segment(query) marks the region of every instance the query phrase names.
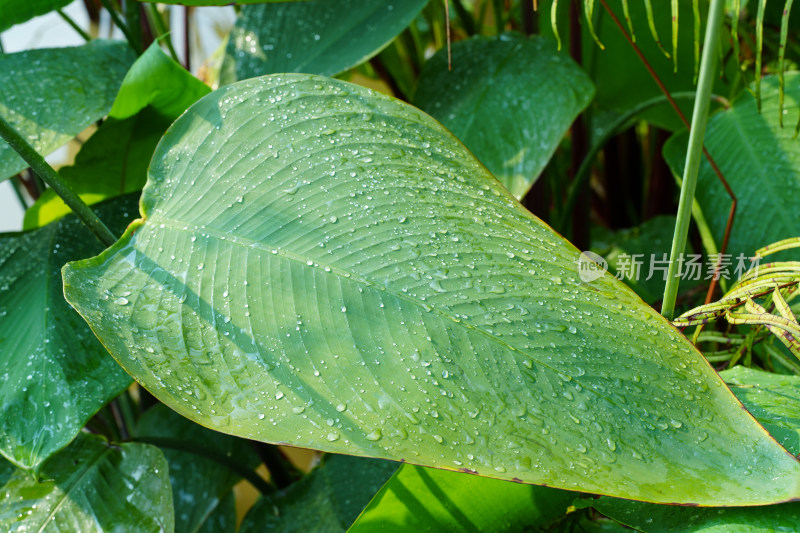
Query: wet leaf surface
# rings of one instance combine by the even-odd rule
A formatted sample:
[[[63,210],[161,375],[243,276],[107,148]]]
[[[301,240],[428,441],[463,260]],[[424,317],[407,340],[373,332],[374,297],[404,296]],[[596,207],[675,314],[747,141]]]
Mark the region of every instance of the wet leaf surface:
[[[447,130],[417,109],[375,92],[344,82],[308,75],[278,75],[249,80],[218,90],[198,102],[171,127],[155,152],[141,204],[144,220],[133,224],[118,243],[96,258],[65,266],[65,297],[77,308],[121,365],[159,399],[186,417],[221,431],[269,442],[390,459],[557,487],[654,501],[717,504],[769,503],[799,496],[800,466],[742,408],[705,360],[678,331],[608,273],[586,283],[577,274],[579,251],[524,209]]]
[[[10,54],[0,55],[0,72],[3,82],[0,86],[0,113],[39,153],[46,155],[67,142],[87,127],[108,113],[127,70],[135,58],[134,51],[124,42],[95,40],[83,46],[33,50]],[[25,169],[27,165],[4,141],[0,140],[0,182]]]
[[[68,261],[88,257],[104,249],[99,242],[73,215],[35,231],[0,235],[0,453],[20,467],[35,469],[52,454],[67,445],[78,433],[89,418],[130,383],[130,378],[109,355],[82,319],[63,298],[60,268]],[[97,206],[97,214],[119,235],[136,213],[136,198],[123,198]]]
[[[18,470],[8,478],[0,489],[0,529],[15,533],[39,532],[58,533],[70,531],[115,532],[119,531],[160,532],[171,533],[174,529],[171,492],[169,486],[167,463],[158,448],[138,443],[110,444],[100,437],[82,433],[70,446],[47,462],[38,481],[28,473]]]
[[[304,478],[279,493],[262,497],[248,513],[243,521],[240,533],[255,533],[265,531],[275,531],[284,533],[314,531],[318,533],[342,533],[350,527],[373,496],[399,467],[394,462],[339,455],[330,455],[323,459],[323,463]]]
[[[301,72],[333,76],[353,67],[375,55],[409,24],[429,1],[425,0],[311,0],[291,3],[268,3],[244,7],[228,41],[227,54],[222,68],[221,81],[225,83],[272,73]]]

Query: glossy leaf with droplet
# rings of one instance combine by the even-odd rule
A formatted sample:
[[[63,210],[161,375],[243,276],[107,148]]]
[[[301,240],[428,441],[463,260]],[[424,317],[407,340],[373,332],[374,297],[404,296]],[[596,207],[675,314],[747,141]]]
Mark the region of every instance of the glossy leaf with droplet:
[[[731,273],[736,266],[739,254],[746,258],[745,265],[749,267],[749,259],[756,250],[772,242],[800,235],[800,217],[797,210],[797,200],[800,196],[800,143],[793,135],[800,111],[800,73],[790,71],[785,77],[784,128],[779,125],[779,76],[766,76],[762,82],[762,111],[758,111],[755,97],[745,90],[733,102],[731,108],[717,113],[709,118],[704,146],[714,158],[728,183],[738,198],[736,221],[733,225],[726,253],[731,255]],[[704,157],[700,167],[695,196],[717,244],[721,246],[732,200]],[[687,132],[672,136],[664,147],[664,158],[676,174],[682,175],[688,138]],[[788,257],[782,254],[774,260]]]
[[[777,441],[793,454],[800,455],[800,376],[789,376],[770,373],[741,366],[737,366],[720,373],[733,392],[763,426],[775,437]]]
[[[162,51],[158,44],[154,43],[134,63],[125,76],[107,119],[102,125],[82,146],[73,165],[60,169],[59,173],[73,191],[77,193],[86,204],[92,205],[105,199],[140,190],[144,186],[148,164],[156,145],[167,128],[185,109],[210,91],[208,87],[184,69]],[[26,210],[23,229],[34,229],[57,219],[71,211],[52,189],[46,189],[31,207]]]
[[[290,3],[267,3],[244,7],[230,35],[220,77],[223,84],[267,74],[287,72],[300,72],[332,76],[345,71],[369,59],[391,42],[394,37],[404,30],[429,1],[424,0],[309,0]]]
[[[476,531],[511,532],[535,530],[544,530],[566,514],[567,509],[579,494],[567,491],[512,482],[404,464],[375,496],[347,533],[401,533],[409,531],[424,531],[429,532]]]
[[[170,439],[179,443],[184,449],[160,447],[169,465],[169,474],[175,510],[175,522],[177,531],[197,531],[206,525],[212,515],[219,514],[217,519],[230,522],[226,499],[232,492],[232,488],[242,478],[227,467],[205,456],[189,452],[193,446],[198,446],[240,463],[246,468],[255,469],[260,462],[249,442],[209,430],[180,416],[161,404],[147,410],[138,421],[134,433],[137,438]],[[234,509],[232,523],[237,519]]]
[[[89,257],[101,251],[104,247],[73,215],[34,231],[0,235],[0,453],[20,467],[36,470],[47,458],[70,442],[93,414],[130,384],[130,377],[117,365],[81,318],[64,299],[62,291],[61,267],[68,261]],[[136,213],[136,198],[122,198],[96,207],[96,212],[119,235]]]
[[[550,159],[574,120],[590,103],[594,94],[594,87],[590,79],[568,55],[557,52],[555,45],[548,39],[537,37],[527,38],[517,33],[508,33],[497,38],[475,37],[452,45],[452,70],[448,69],[448,51],[443,49],[424,64],[413,103],[441,122],[518,198],[524,196]]]
[[[4,55],[0,53],[0,76],[4,80],[0,87],[0,115],[6,120],[42,155],[46,155],[68,142],[79,133],[109,112],[126,71],[136,57],[133,51],[125,42],[95,40],[83,46],[32,50]],[[27,168],[27,164],[4,142],[0,139],[0,182]]]
[[[17,469],[0,488],[0,530],[18,533],[34,532],[55,533],[70,531],[114,532],[125,531],[171,533],[174,529],[172,494],[170,490],[167,463],[160,451],[155,447],[139,443],[109,444],[103,437],[81,433],[73,443],[46,463],[38,481],[28,473]]]
[[[248,512],[243,521],[240,533],[258,533],[264,531],[298,532],[309,531],[332,533],[347,531],[372,498],[391,477],[399,466],[394,462],[341,455],[327,455],[322,463],[307,475],[284,490],[273,494],[264,495]]]
[[[619,281],[607,274],[586,283],[578,276],[578,250],[526,211],[445,128],[417,109],[371,90],[323,77],[291,74],[262,77],[225,87],[200,100],[172,125],[155,152],[141,203],[143,219],[131,225],[121,240],[98,257],[64,267],[65,294],[122,366],[160,400],[188,418],[224,432],[258,440],[407,462],[556,487],[662,502],[713,504],[769,503],[800,496],[800,464],[755,423],[688,340]]]

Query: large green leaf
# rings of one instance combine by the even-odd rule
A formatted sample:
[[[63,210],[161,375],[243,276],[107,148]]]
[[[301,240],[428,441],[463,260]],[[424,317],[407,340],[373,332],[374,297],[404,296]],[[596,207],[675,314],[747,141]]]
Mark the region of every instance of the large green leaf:
[[[407,26],[429,0],[310,0],[302,2],[265,4],[243,7],[228,42],[227,55],[222,68],[221,81],[225,83],[266,74],[286,72],[303,72],[326,75],[335,75],[355,66],[376,54]]]
[[[740,366],[724,371],[720,374],[733,392],[755,417],[787,450],[796,455],[800,455],[800,377],[773,374]]]
[[[53,10],[62,8],[69,4],[72,0],[0,0],[0,33],[15,25],[26,21],[34,17],[48,13]]]
[[[556,519],[563,516],[575,497],[576,493],[452,472],[409,465],[403,465],[374,498],[349,531],[353,533],[424,531],[436,532],[473,531],[513,532],[549,526]]]
[[[137,438],[157,438],[172,443],[172,448],[163,446],[162,451],[169,465],[169,475],[173,493],[176,529],[183,532],[195,532],[205,525],[211,516],[230,522],[230,509],[223,506],[233,487],[241,478],[225,466],[205,456],[187,451],[196,446],[202,446],[204,451],[212,451],[220,456],[242,463],[244,467],[254,469],[260,462],[248,442],[206,429],[178,415],[163,405],[157,405],[147,411],[138,422],[135,433]],[[233,524],[237,514],[233,511]]]
[[[45,533],[78,532],[172,532],[174,528],[171,490],[169,484],[167,463],[158,448],[138,443],[110,444],[100,437],[82,433],[70,446],[46,463],[39,482],[26,472],[18,471],[7,480],[0,490],[0,530],[14,533],[35,532]]]
[[[289,74],[250,80],[218,90],[197,103],[173,124],[155,152],[141,203],[143,220],[132,225],[121,240],[98,257],[64,267],[65,294],[120,363],[162,402],[203,425],[249,438],[480,473],[487,476],[662,502],[765,503],[800,496],[800,465],[746,413],[702,357],[678,331],[609,274],[584,284],[576,274],[579,251],[524,209],[445,128],[417,109],[363,87],[315,76]]]
[[[754,96],[745,91],[733,103],[730,109],[715,114],[709,120],[705,140],[705,145],[738,198],[737,217],[731,233],[727,253],[732,254],[734,267],[739,253],[748,258],[758,249],[770,243],[800,234],[800,219],[797,212],[797,203],[800,196],[800,143],[794,136],[794,129],[800,110],[800,72],[786,73],[786,86],[784,128],[779,125],[778,76],[765,77],[762,81],[762,112],[759,114]],[[732,201],[705,158],[701,163],[696,192],[696,196],[718,246],[721,245]],[[684,166],[688,135],[684,133],[673,136],[664,147],[664,157],[676,174],[682,175]]]
[[[171,59],[154,43],[138,58],[125,76],[109,115],[110,117],[83,146],[77,156],[74,165],[60,170],[60,174],[74,191],[89,205],[118,195],[141,190],[146,180],[146,171],[156,145],[171,122],[199,98],[210,92],[209,88]],[[47,189],[25,213],[23,229],[32,229],[46,224],[72,211],[52,189]]]
[[[494,175],[519,199],[525,194],[544,168],[577,115],[591,102],[595,88],[584,72],[565,54],[558,53],[554,43],[548,39],[533,37],[529,39],[513,33],[494,38],[478,37],[452,45],[452,70],[448,70],[448,51],[442,50],[425,63],[413,102],[438,120],[457,136]]]
[[[240,533],[253,533],[265,531],[296,532],[314,531],[318,533],[342,533],[348,529],[371,499],[399,467],[393,462],[340,455],[332,455],[325,458],[324,463],[302,479],[279,493],[264,496],[246,515]]]
[[[135,58],[133,50],[126,43],[111,41],[95,40],[85,45],[77,47],[32,50],[0,56],[0,72],[3,82],[0,86],[0,115],[19,131],[28,142],[41,154],[46,155],[67,142],[84,129],[107,114],[111,107],[125,73]],[[27,165],[5,142],[0,140],[0,181],[25,169]]]
[[[33,232],[0,235],[0,453],[21,467],[35,469],[52,454],[69,443],[93,414],[130,383],[130,379],[108,354],[80,317],[64,300],[60,270],[67,261],[88,257],[102,250],[102,244],[74,217],[68,217]],[[125,198],[98,206],[98,215],[120,233],[136,212],[135,198]]]

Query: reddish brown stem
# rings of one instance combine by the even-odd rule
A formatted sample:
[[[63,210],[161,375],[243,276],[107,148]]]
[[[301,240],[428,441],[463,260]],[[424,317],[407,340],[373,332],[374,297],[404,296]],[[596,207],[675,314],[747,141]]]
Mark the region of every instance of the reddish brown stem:
[[[724,234],[723,242],[715,269],[715,275],[711,282],[706,296],[705,303],[710,303],[717,284],[717,275],[721,266],[722,255],[726,251],[735,216],[737,198],[728,183],[715,161],[704,146],[703,152],[711,167],[729,196],[732,202]],[[658,76],[637,45],[632,40],[618,18],[608,5],[606,0],[600,0],[601,4],[635,52],[656,83],[664,94],[671,106],[675,111],[686,128],[690,130],[690,124],[682,111],[675,102],[670,93]]]

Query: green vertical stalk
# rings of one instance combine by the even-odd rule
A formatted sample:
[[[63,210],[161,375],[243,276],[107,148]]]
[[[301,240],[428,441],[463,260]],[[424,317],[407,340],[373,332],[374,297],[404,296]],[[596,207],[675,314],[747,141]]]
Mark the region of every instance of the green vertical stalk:
[[[34,148],[30,146],[4,118],[0,116],[0,135],[20,156],[40,178],[44,180],[65,203],[105,246],[111,246],[116,242],[116,238],[107,227],[83,201],[63,180],[57,173]]]
[[[699,79],[692,119],[688,148],[683,177],[675,230],[673,238],[668,272],[661,313],[670,320],[673,316],[680,276],[680,258],[685,248],[702,152],[710,104],[711,91],[716,73],[717,53],[717,44],[722,23],[724,0],[711,0],[703,48]]]

